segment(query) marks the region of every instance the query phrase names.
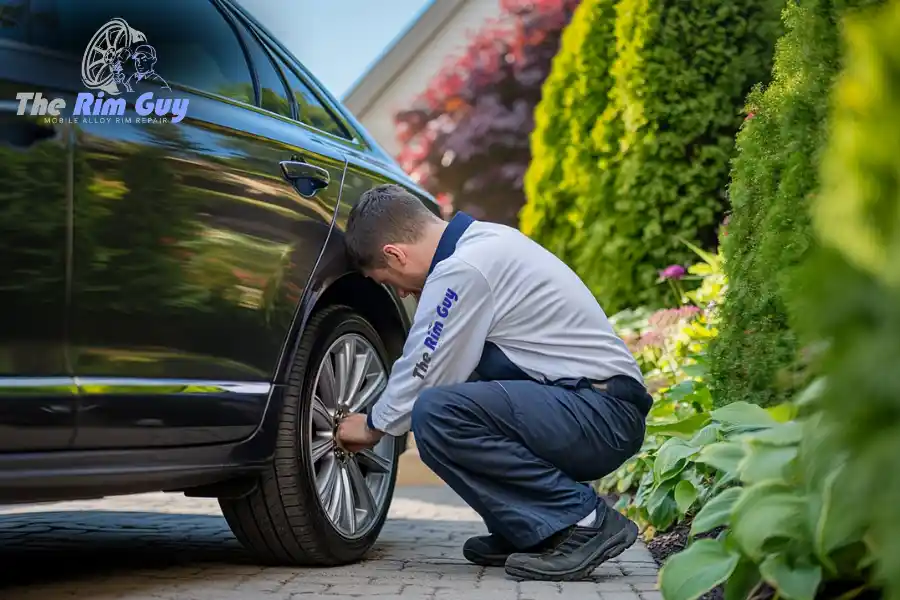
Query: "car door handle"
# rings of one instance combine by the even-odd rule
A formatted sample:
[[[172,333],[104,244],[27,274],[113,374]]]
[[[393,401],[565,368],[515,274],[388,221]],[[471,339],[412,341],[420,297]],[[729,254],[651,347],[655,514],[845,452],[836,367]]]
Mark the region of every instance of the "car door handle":
[[[293,184],[304,197],[312,197],[318,190],[326,188],[330,182],[330,173],[325,169],[303,161],[292,161],[282,161],[280,164],[284,177]]]

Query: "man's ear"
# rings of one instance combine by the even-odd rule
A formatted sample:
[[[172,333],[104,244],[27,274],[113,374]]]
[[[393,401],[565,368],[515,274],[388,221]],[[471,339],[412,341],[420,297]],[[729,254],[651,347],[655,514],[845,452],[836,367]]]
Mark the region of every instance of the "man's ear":
[[[392,244],[388,244],[383,247],[383,252],[390,265],[391,260],[395,261],[398,265],[402,266],[406,264],[408,258],[404,250],[396,245]]]

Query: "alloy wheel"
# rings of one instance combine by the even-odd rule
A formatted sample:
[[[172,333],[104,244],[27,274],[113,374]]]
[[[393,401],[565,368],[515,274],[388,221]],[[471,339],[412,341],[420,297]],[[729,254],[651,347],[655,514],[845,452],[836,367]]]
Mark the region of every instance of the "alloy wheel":
[[[386,435],[374,448],[356,453],[348,453],[337,446],[335,438],[337,427],[343,417],[352,413],[366,413],[382,392],[387,382],[387,371],[374,346],[360,334],[345,334],[333,342],[324,356],[317,370],[312,405],[310,456],[314,471],[318,499],[333,526],[346,538],[363,537],[376,522],[388,499],[389,484],[395,467],[395,437]]]

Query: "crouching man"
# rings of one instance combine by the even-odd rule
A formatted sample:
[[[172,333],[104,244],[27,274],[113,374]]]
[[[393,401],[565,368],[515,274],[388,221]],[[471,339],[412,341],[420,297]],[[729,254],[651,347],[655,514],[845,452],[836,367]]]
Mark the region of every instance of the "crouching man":
[[[351,452],[371,447],[385,435],[400,435],[412,429],[421,459],[483,518],[490,534],[467,540],[462,553],[473,564],[504,567],[509,575],[524,579],[573,580],[588,576],[597,565],[620,554],[637,540],[638,527],[605,503],[587,483],[614,471],[641,448],[645,433],[645,421],[652,402],[638,365],[588,288],[564,262],[513,228],[477,221],[461,212],[448,223],[434,216],[419,200],[398,186],[386,185],[367,191],[350,214],[345,238],[349,257],[366,276],[420,299],[402,357],[395,361],[385,390],[368,415],[352,415],[340,424],[337,441]]]

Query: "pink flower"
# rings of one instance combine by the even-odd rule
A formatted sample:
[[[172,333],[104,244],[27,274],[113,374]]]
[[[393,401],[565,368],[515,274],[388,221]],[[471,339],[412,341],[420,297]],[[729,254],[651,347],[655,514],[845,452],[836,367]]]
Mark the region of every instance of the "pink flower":
[[[671,265],[660,271],[660,278],[665,280],[670,279],[677,280],[683,278],[686,273],[686,269],[680,265]]]
[[[658,329],[665,329],[676,325],[684,320],[689,319],[701,311],[698,307],[691,305],[688,305],[677,308],[661,309],[652,314],[648,319],[648,324],[652,327]]]

